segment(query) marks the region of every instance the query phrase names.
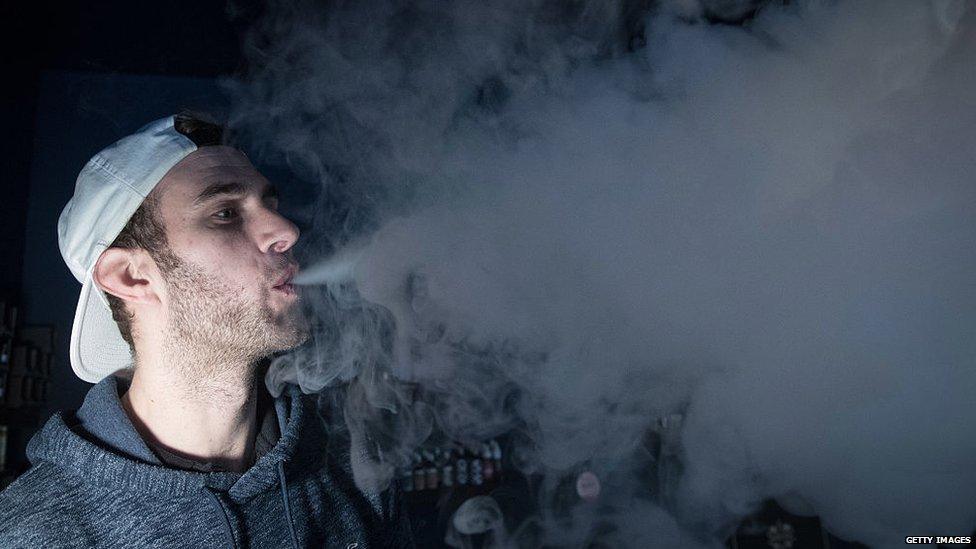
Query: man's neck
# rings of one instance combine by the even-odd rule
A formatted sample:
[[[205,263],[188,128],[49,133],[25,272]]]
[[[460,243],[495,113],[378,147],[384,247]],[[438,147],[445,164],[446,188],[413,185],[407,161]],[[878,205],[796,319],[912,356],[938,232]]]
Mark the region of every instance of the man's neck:
[[[186,459],[210,463],[222,470],[242,472],[253,463],[257,423],[257,385],[252,374],[253,366],[248,364],[222,365],[221,372],[241,372],[241,375],[202,376],[193,380],[187,373],[200,370],[182,364],[176,368],[157,363],[145,363],[141,360],[134,373],[129,389],[122,398],[122,405],[139,434],[151,445]]]

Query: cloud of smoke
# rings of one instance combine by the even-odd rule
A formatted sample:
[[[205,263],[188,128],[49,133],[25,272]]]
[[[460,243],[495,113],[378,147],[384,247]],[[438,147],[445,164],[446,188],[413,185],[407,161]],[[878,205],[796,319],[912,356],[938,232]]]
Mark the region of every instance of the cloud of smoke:
[[[264,154],[323,184],[309,235],[321,259],[303,274],[320,327],[312,345],[275,362],[269,383],[293,381],[310,391],[357,378],[363,381],[343,405],[365,424],[381,409],[383,446],[393,461],[439,426],[462,441],[516,429],[526,442],[519,455],[524,470],[542,474],[554,494],[564,475],[589,467],[602,481],[600,512],[579,501],[565,515],[542,517],[544,535],[557,543],[599,538],[672,546],[713,543],[763,499],[773,497],[795,513],[817,513],[834,533],[874,545],[893,545],[909,534],[969,532],[976,523],[975,337],[976,192],[976,9],[962,0],[811,2],[766,5],[745,25],[707,24],[704,15],[738,18],[756,7],[752,2],[400,2],[340,3],[328,10],[277,4],[251,36],[252,74],[237,90],[234,124]],[[685,413],[679,439],[683,471],[665,499],[642,496],[643,437],[652,421],[677,410]],[[440,404],[419,406],[389,383],[393,376],[419,382]]]

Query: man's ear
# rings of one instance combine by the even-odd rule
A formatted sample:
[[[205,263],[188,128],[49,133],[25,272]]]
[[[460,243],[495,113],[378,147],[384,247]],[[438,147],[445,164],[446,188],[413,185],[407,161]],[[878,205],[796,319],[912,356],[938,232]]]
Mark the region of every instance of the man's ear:
[[[141,303],[147,304],[160,302],[154,278],[150,274],[149,264],[152,262],[147,253],[142,249],[108,248],[101,255],[97,261],[93,273],[93,278],[96,284],[104,291],[128,302]]]

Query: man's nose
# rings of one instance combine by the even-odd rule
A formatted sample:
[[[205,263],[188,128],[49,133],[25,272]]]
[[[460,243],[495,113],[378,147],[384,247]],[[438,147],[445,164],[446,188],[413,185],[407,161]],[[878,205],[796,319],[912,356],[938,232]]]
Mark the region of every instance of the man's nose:
[[[258,236],[258,243],[262,252],[267,253],[271,252],[278,253],[283,253],[289,250],[298,240],[300,232],[296,225],[275,211],[267,209],[260,223],[260,230]]]

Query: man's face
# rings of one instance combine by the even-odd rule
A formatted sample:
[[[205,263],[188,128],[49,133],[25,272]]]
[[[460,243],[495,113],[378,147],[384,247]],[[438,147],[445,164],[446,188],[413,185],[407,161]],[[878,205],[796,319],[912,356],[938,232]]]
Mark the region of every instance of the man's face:
[[[307,325],[300,311],[297,294],[288,282],[298,268],[290,252],[299,235],[297,227],[277,213],[277,198],[271,185],[238,150],[229,147],[202,147],[187,156],[168,173],[153,192],[158,195],[157,215],[165,229],[169,251],[156,259],[164,278],[168,337],[174,345],[212,352],[223,358],[251,360],[299,345],[308,337]]]

